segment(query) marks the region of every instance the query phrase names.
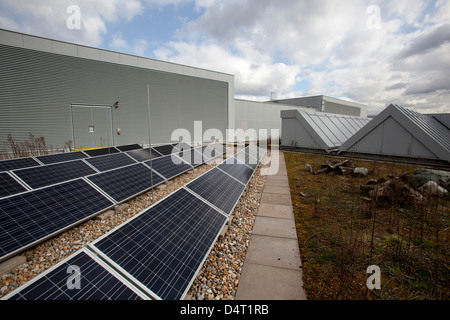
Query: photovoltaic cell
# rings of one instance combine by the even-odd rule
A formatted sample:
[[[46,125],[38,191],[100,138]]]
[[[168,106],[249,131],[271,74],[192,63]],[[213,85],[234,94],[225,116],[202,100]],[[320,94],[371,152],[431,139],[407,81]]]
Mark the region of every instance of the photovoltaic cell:
[[[202,153],[202,149],[201,147],[199,148],[185,149],[182,151],[177,153],[176,155],[183,159],[183,160],[191,165],[191,166],[196,167],[204,163],[204,161]]]
[[[111,207],[114,204],[81,178],[72,181],[12,196],[0,200],[0,260],[11,254],[19,251],[62,231],[66,228],[81,222]]]
[[[139,162],[141,162],[156,158],[161,157],[161,154],[152,149],[146,148],[144,149],[140,149],[129,151],[126,153],[134,159]],[[150,152],[151,149],[151,154]]]
[[[24,187],[22,185],[6,172],[2,172],[1,174],[0,172],[0,198],[1,198],[15,194],[26,191],[28,190]]]
[[[263,149],[256,146],[250,146],[238,152],[232,157],[238,161],[235,163],[244,163],[248,166],[254,169],[256,168],[263,157],[265,153]],[[225,161],[230,162],[230,158]]]
[[[116,146],[117,149],[123,152],[129,151],[132,150],[142,149],[142,147],[138,144],[132,144],[128,145]]]
[[[46,272],[12,293],[8,298],[10,300],[142,300],[142,297],[124,283],[122,279],[117,274],[84,250],[81,250],[69,258],[62,261]],[[71,270],[74,266],[78,267],[79,282],[77,283],[69,278],[73,275]]]
[[[178,143],[172,144],[172,146],[176,148],[180,151],[187,150],[193,148],[190,145],[185,142],[180,142]]]
[[[224,146],[216,143],[212,144],[211,144],[202,147],[202,152],[204,161],[208,161],[218,157],[218,156],[222,155],[225,151]]]
[[[71,161],[42,166],[23,169],[13,171],[19,178],[32,188],[34,189],[54,184],[71,180],[96,173],[97,172],[81,160],[74,160],[76,161]]]
[[[40,161],[45,164],[50,164],[67,161],[81,159],[88,157],[87,155],[80,151],[75,151],[77,152],[71,152],[56,154],[40,156],[35,157]]]
[[[245,185],[234,179],[217,168],[214,168],[186,185],[185,186],[211,203],[228,215],[231,213],[245,188]]]
[[[179,150],[172,145],[168,144],[170,145],[164,145],[152,147],[152,149],[156,150],[158,152],[163,155],[170,155],[171,153],[175,153],[179,151]]]
[[[163,176],[167,180],[179,175],[193,168],[192,167],[174,154],[175,155],[170,155],[162,157],[149,161],[143,162],[148,166]]]
[[[173,194],[148,209],[117,229],[96,241],[93,246],[159,297],[164,300],[182,299],[187,290],[226,221],[226,217],[186,190],[180,189]]]
[[[0,161],[0,172],[3,171],[8,171],[23,168],[38,166],[40,165],[37,161],[30,157],[26,157],[28,158],[20,158]]]
[[[150,168],[141,163],[136,164],[100,173],[87,177],[91,181],[97,186],[119,203],[139,194],[151,188],[153,179],[153,187],[165,180],[163,178],[153,172],[153,178],[151,176],[152,172]]]
[[[121,151],[113,147],[108,147],[110,148],[102,148],[89,150],[85,150],[83,151],[91,157],[99,156],[103,155],[107,155],[117,153]]]
[[[136,163],[134,160],[124,153],[117,153],[115,154],[107,155],[91,158],[84,159],[86,161],[100,171],[105,171],[125,166],[130,165]]]
[[[241,182],[246,185],[252,176],[254,170],[245,164],[240,163],[235,161],[226,161],[221,164],[217,167],[237,179]],[[231,159],[234,160],[233,156]]]

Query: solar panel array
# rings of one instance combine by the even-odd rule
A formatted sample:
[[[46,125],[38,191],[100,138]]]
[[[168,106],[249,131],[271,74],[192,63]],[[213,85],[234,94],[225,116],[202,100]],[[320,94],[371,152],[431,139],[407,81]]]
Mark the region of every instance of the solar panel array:
[[[6,258],[26,249],[54,235],[99,213],[115,205],[82,178],[67,182],[31,191],[0,199],[0,258]]]
[[[175,155],[177,162],[170,161],[171,155],[164,157],[159,154],[160,160],[154,165],[165,174],[162,175],[144,163],[139,163],[125,152],[116,151],[109,154],[86,158],[55,163],[47,158],[49,164],[16,169],[10,171],[0,172],[0,240],[0,262],[5,259],[62,231],[66,228],[82,222],[85,218],[93,216],[135,196],[175,176],[193,168]],[[16,168],[18,163],[7,160],[5,168]],[[76,152],[68,157],[58,158],[64,160],[80,157],[81,152]],[[125,149],[133,148],[137,145],[125,146]],[[31,161],[26,161],[22,164],[31,165]],[[23,158],[37,162],[33,158]],[[139,148],[134,150],[141,151],[146,149]]]
[[[70,257],[62,261],[41,275],[38,281],[34,282],[29,285],[25,284],[21,291],[9,298],[12,300],[143,300],[145,297],[130,284],[113,270],[109,268],[91,253],[83,249]],[[75,276],[78,271],[83,270],[79,274],[79,279],[75,278],[71,281],[68,281],[68,270]],[[80,269],[71,269],[75,266]]]
[[[94,262],[95,267],[101,269],[95,272],[105,274],[103,269],[116,271],[119,275],[114,278],[124,282],[124,289],[132,283],[135,295],[149,299],[163,299],[168,300],[183,299],[232,211],[244,191],[256,168],[237,160],[240,155],[244,156],[253,148],[257,148],[258,154],[265,155],[257,146],[244,149],[230,159],[225,160],[215,168],[206,172],[185,186],[156,203],[126,222],[95,241],[83,250],[88,251],[90,258],[96,257],[106,265],[100,266]],[[91,292],[87,295],[72,293],[65,295],[61,292],[67,293],[65,278],[61,279],[62,264],[52,268],[43,275],[38,276],[25,286],[18,289],[4,298],[9,299],[26,299],[47,298],[42,295],[36,297],[35,293],[46,290],[49,299],[90,299],[105,298],[120,299],[121,296],[113,296],[104,292],[114,292],[107,288],[98,288],[94,282],[84,281],[83,292]],[[137,298],[127,289],[124,298]],[[84,270],[80,267],[80,273],[84,276]],[[72,258],[78,258],[80,252]],[[115,287],[120,285],[113,281]],[[221,187],[223,192],[217,192]],[[222,201],[227,205],[221,205]]]

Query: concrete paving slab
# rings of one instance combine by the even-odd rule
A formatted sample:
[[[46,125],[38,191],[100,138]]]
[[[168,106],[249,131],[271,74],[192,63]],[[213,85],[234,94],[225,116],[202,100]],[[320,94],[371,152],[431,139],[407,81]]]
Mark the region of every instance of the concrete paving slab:
[[[294,220],[293,210],[292,206],[267,203],[261,203],[258,210],[257,215],[260,216],[270,217],[275,218],[290,219]]]
[[[302,271],[268,266],[248,263],[245,263],[241,276],[236,296],[236,300],[306,300],[306,296],[303,289],[302,275]]]
[[[265,186],[286,186],[288,185],[288,181],[285,179],[281,180],[279,179],[273,179],[267,180],[266,178]]]
[[[290,196],[290,191],[289,187],[285,186],[281,186],[265,185],[263,191],[263,192],[267,193],[278,194],[286,194]]]
[[[280,194],[264,193],[264,191],[261,199],[261,203],[268,203],[277,204],[288,205],[292,205],[291,198],[290,194]]]
[[[251,263],[296,270],[301,268],[299,248],[298,247],[298,241],[295,239],[291,239],[265,236],[253,234],[251,240],[252,238],[245,261]]]
[[[268,175],[266,179],[266,183],[272,181],[285,181],[288,185],[289,179],[288,181],[288,176],[284,175]]]
[[[267,217],[257,216],[254,224],[253,231],[253,235],[263,235],[275,237],[280,237],[284,238],[297,239],[295,223],[293,220],[287,219],[283,219]]]

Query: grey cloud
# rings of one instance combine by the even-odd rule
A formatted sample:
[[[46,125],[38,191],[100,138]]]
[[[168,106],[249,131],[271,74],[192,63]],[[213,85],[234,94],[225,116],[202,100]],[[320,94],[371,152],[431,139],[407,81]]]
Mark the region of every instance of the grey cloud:
[[[409,47],[405,49],[399,54],[399,58],[407,58],[414,55],[422,55],[427,53],[439,47],[446,42],[450,42],[450,24],[445,24],[438,27],[426,34],[421,35],[415,39]]]
[[[404,95],[427,94],[433,93],[437,91],[444,90],[450,90],[450,76],[444,76],[437,78],[430,81],[426,83],[415,83],[410,86],[404,93]]]
[[[387,87],[385,87],[385,90],[388,91],[400,89],[403,89],[407,87],[408,85],[409,84],[405,83],[399,82],[401,83],[397,83]]]

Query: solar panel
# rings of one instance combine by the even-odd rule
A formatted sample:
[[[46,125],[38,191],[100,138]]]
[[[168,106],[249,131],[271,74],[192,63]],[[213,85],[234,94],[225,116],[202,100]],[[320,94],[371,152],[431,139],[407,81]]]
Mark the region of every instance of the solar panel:
[[[128,145],[116,146],[117,149],[123,152],[129,151],[132,150],[142,149],[142,147],[138,144],[132,144]]]
[[[156,158],[161,157],[161,154],[152,149],[146,148],[144,149],[139,149],[126,152],[126,153],[134,159],[139,162],[141,162],[152,159]],[[151,151],[151,156],[150,153],[150,149]]]
[[[66,162],[30,168],[15,170],[12,172],[29,186],[34,189],[66,181],[96,173],[97,172],[81,160],[75,160]]]
[[[186,185],[185,186],[220,209],[226,214],[229,215],[233,209],[245,188],[245,185],[229,176],[229,175],[220,170],[216,167]]]
[[[91,158],[84,159],[86,161],[100,171],[105,171],[137,163],[125,153],[117,153],[115,154],[107,155]]]
[[[30,157],[26,157],[28,158],[20,158],[0,161],[0,171],[8,171],[16,169],[23,168],[38,166],[41,164],[34,159]]]
[[[202,151],[204,160],[207,161],[211,160],[225,153],[225,148],[224,146],[217,143],[213,143],[202,147]]]
[[[158,152],[163,155],[170,155],[171,153],[175,153],[179,150],[172,145],[168,144],[170,145],[164,145],[152,147],[152,149],[156,150]]]
[[[39,242],[89,218],[111,207],[114,204],[81,178],[72,181],[12,196],[0,200],[0,261],[8,256],[25,249]]]
[[[149,161],[143,162],[148,166],[163,176],[167,180],[172,179],[172,178],[181,174],[193,168],[192,166],[186,163],[180,158],[173,154],[174,155],[169,155],[162,157]]]
[[[141,300],[146,297],[140,293],[116,272],[107,266],[87,250],[83,249],[70,257],[65,259],[31,281],[5,297],[5,299],[14,300]]]
[[[200,165],[204,163],[202,152],[202,148],[195,148],[197,149],[191,148],[193,149],[186,149],[178,153],[177,154],[177,155],[192,166],[195,167]]]
[[[15,194],[26,191],[28,190],[23,186],[15,179],[6,172],[2,172],[1,174],[0,172],[0,198],[1,198]]]
[[[183,150],[187,150],[193,148],[190,145],[185,142],[181,141],[183,142],[175,143],[177,144],[173,144],[171,145],[181,151]]]
[[[40,161],[45,164],[50,164],[67,161],[81,159],[88,157],[87,155],[80,151],[75,151],[77,152],[71,152],[56,154],[40,156],[35,157]]]
[[[103,255],[141,283],[154,294],[156,298],[167,300],[182,299],[184,296],[226,221],[226,217],[186,190],[180,189],[122,225],[91,244]]]
[[[254,145],[251,145],[246,148],[238,152],[234,155],[234,158],[240,163],[244,163],[253,169],[255,169],[258,165],[261,160],[264,156],[265,152],[265,150]],[[229,159],[227,159],[228,163]]]
[[[153,187],[164,181],[162,177],[153,172],[153,178],[151,176],[152,172],[150,168],[141,163],[136,164],[104,172],[87,177],[91,181],[117,202],[119,203],[135,196],[151,188],[153,179]]]
[[[218,168],[222,170],[246,185],[251,178],[253,174],[254,170],[245,164],[240,163],[236,161],[237,160],[233,157],[230,158],[231,161],[226,161],[219,165]]]
[[[102,148],[89,150],[85,150],[83,151],[91,157],[99,156],[103,155],[107,155],[117,153],[121,151],[119,150],[114,147],[108,147],[106,148]]]

